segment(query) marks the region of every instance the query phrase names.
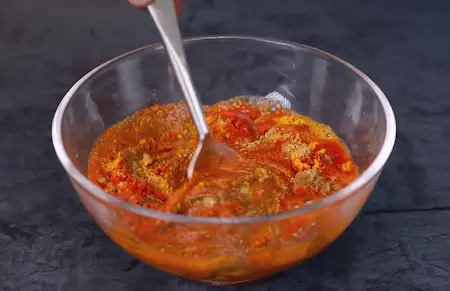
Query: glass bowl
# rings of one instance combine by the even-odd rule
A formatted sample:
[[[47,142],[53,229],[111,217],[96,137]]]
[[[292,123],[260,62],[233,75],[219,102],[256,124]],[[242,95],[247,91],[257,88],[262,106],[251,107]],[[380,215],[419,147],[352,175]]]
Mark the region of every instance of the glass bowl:
[[[135,112],[156,103],[167,103],[182,100],[182,96],[168,61],[167,55],[161,44],[150,45],[119,56],[99,66],[80,79],[67,93],[58,107],[53,120],[52,137],[56,152],[83,204],[98,224],[118,245],[143,262],[173,274],[193,280],[215,284],[236,284],[260,279],[293,266],[315,255],[336,239],[348,226],[360,210],[372,191],[382,169],[394,146],[396,130],[395,118],[391,106],[382,91],[365,75],[353,66],[334,56],[311,47],[295,43],[255,37],[216,36],[186,39],[184,43],[188,60],[195,85],[204,104],[211,104],[240,95],[264,96],[275,91],[284,97],[283,104],[300,113],[331,126],[347,145],[361,171],[361,175],[348,186],[320,201],[292,211],[270,216],[222,219],[193,217],[154,211],[130,204],[106,193],[87,179],[88,156],[94,142],[105,129]]]

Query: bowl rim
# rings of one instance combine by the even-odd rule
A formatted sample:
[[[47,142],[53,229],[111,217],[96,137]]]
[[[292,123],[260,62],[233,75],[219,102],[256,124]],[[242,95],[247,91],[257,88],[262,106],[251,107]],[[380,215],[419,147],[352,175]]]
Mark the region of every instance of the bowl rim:
[[[369,167],[358,176],[353,182],[327,197],[319,201],[304,206],[300,208],[273,215],[249,217],[223,218],[196,217],[153,210],[129,203],[104,191],[82,174],[72,162],[65,150],[62,139],[62,118],[68,104],[79,88],[93,77],[101,73],[110,66],[118,62],[144,54],[148,51],[164,49],[161,43],[152,44],[135,49],[115,57],[99,65],[86,74],[73,85],[64,96],[57,108],[52,123],[52,140],[55,151],[60,161],[71,180],[76,182],[85,189],[88,194],[94,196],[96,199],[139,215],[159,220],[174,222],[204,224],[227,224],[258,223],[298,216],[332,205],[350,196],[369,183],[382,170],[394,147],[396,135],[396,122],[394,113],[388,100],[380,88],[365,74],[349,63],[331,54],[310,46],[294,42],[270,38],[241,35],[224,35],[222,36],[205,36],[186,38],[182,40],[186,45],[193,42],[226,40],[237,40],[250,41],[309,51],[342,64],[348,68],[365,81],[373,91],[382,105],[386,120],[386,134],[381,149]]]

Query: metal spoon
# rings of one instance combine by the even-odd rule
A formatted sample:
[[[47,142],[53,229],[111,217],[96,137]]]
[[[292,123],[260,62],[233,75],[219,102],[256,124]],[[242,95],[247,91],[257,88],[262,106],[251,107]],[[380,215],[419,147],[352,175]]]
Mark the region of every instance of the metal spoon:
[[[220,162],[234,161],[240,156],[232,149],[226,145],[215,141],[211,136],[202,107],[193,84],[189,71],[186,60],[173,1],[163,0],[158,0],[153,4],[148,6],[148,10],[152,16],[161,36],[179,83],[182,90],[192,118],[199,134],[199,143],[189,164],[187,172],[188,178],[191,179],[195,171],[201,169],[206,171],[216,167],[215,163]]]

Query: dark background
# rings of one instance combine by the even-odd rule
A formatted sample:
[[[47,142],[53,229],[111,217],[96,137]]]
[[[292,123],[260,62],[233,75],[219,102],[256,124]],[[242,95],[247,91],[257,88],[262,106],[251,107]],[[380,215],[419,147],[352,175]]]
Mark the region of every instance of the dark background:
[[[449,164],[450,104],[450,2],[446,0],[374,0],[370,1],[350,0],[186,0],[181,25],[185,36],[220,34],[245,34],[274,37],[308,44],[330,52],[350,62],[368,74],[386,93],[396,113],[398,128],[396,148],[381,177],[377,187],[361,214],[347,231],[327,250],[305,264],[255,285],[222,290],[321,290],[325,291],[384,290],[417,291],[450,290],[450,168]],[[149,16],[130,7],[119,0],[0,0],[0,290],[163,290],[211,290],[215,288],[186,281],[158,271],[138,262],[109,240],[90,218],[79,202],[54,153],[50,136],[51,119],[57,105],[70,86],[85,73],[111,57],[158,40],[158,36]]]

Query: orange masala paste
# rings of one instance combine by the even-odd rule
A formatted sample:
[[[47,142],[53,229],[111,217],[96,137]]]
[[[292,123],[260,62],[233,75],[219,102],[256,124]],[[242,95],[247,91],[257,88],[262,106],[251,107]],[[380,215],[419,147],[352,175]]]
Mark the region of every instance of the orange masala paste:
[[[95,143],[90,156],[88,178],[107,192],[126,201],[143,207],[193,216],[212,217],[234,217],[271,215],[290,210],[321,199],[347,185],[359,174],[347,148],[331,128],[264,99],[252,99],[238,97],[204,108],[208,123],[214,139],[229,146],[238,152],[246,161],[242,164],[237,163],[231,171],[208,175],[197,175],[189,182],[186,176],[186,169],[197,144],[198,137],[187,108],[183,102],[152,106],[139,111],[105,131]],[[136,221],[133,227],[142,234],[142,238],[166,248],[170,240],[174,249],[178,241],[179,255],[199,256],[219,251],[228,259],[234,251],[227,251],[231,243],[218,244],[217,237],[213,244],[207,234],[203,238],[204,229],[197,229],[188,234],[182,225],[167,227],[160,231],[150,232],[145,230],[149,225]],[[294,226],[290,221],[278,229],[262,226],[260,231],[255,230],[244,244],[248,254],[269,244],[274,236],[296,239],[291,234],[297,230],[302,221],[296,221]],[[259,256],[251,263],[262,268],[269,263]],[[205,279],[220,278],[217,273],[204,274]],[[165,257],[167,269],[171,270],[169,257]],[[293,256],[292,252],[286,255],[286,262]],[[202,239],[206,244],[199,244]],[[266,259],[274,261],[273,257]]]

